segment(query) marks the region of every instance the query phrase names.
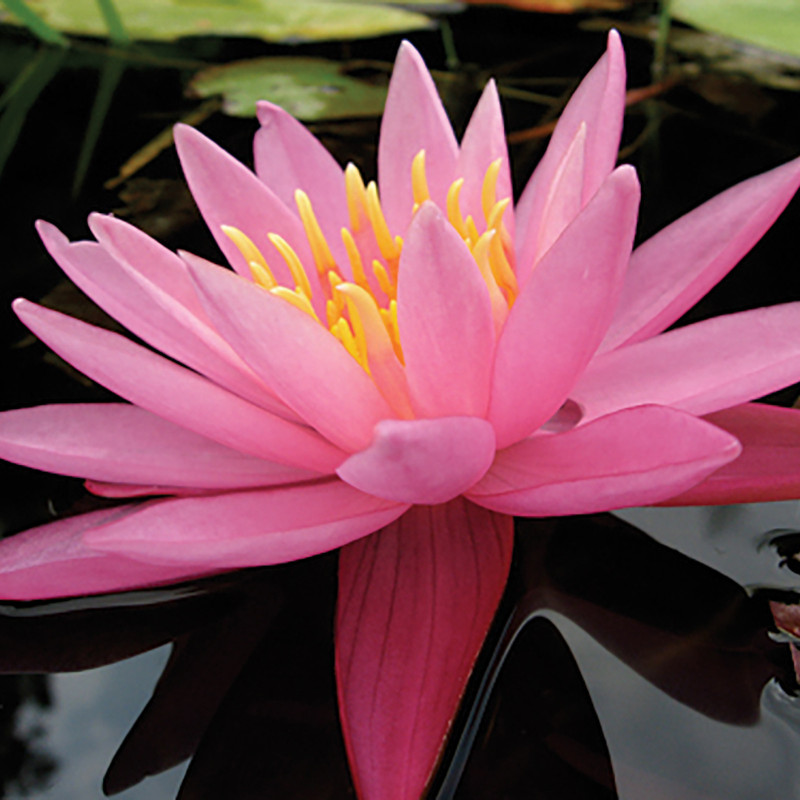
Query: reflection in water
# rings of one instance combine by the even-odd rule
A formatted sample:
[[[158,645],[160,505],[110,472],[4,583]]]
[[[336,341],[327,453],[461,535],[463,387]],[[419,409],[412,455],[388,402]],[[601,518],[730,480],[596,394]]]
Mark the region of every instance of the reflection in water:
[[[51,694],[48,678],[40,675],[0,676],[0,763],[4,764],[0,778],[0,793],[3,797],[30,796],[45,784],[58,765],[52,753],[42,745],[46,723],[40,722],[51,705]]]
[[[767,635],[772,624],[765,593],[744,589],[797,586],[798,576],[785,577],[777,549],[763,544],[767,531],[791,527],[794,504],[689,514],[677,509],[625,513],[653,529],[658,540],[610,515],[520,523],[514,579],[491,646],[478,669],[433,795],[438,800],[496,797],[610,800],[736,800],[757,797],[800,797],[800,704],[780,686],[794,687],[787,649]],[[55,709],[47,718],[48,737],[40,742],[63,762],[51,788],[28,796],[63,800],[99,798],[102,773],[135,714],[142,712],[108,766],[104,788],[125,798],[172,798],[184,772],[173,767],[190,757],[178,796],[182,800],[221,798],[346,798],[352,795],[336,714],[331,628],[336,562],[334,554],[300,563],[224,576],[171,590],[8,608],[0,616],[0,666],[5,672],[78,671],[55,679]],[[676,540],[684,551],[704,555],[705,564],[673,549]],[[169,769],[165,783],[140,780]],[[172,651],[152,650],[172,641]],[[120,661],[111,669],[91,669]]]
[[[50,678],[55,712],[45,718],[47,749],[58,761],[57,771],[35,791],[26,795],[41,800],[102,800],[101,777],[137,712],[144,704],[166,660],[167,653],[164,647],[104,668],[65,674],[54,675]],[[170,800],[176,796],[184,770],[179,768],[146,780],[135,787],[119,795],[120,800]],[[20,796],[12,793],[11,798]]]
[[[467,787],[482,774],[484,796],[589,798],[734,800],[757,797],[799,797],[800,703],[781,688],[776,678],[791,686],[788,653],[766,635],[771,620],[765,599],[750,598],[742,587],[713,569],[685,557],[608,516],[528,525],[518,538],[518,598],[487,668],[437,798],[482,796]],[[545,629],[561,643],[561,672],[568,673],[573,662],[582,675],[570,698],[561,697],[561,715],[583,716],[583,731],[565,735],[556,718],[545,730],[538,729],[545,703],[508,680],[508,667],[532,635],[546,643]],[[572,790],[549,791],[531,774],[509,787],[507,770],[486,778],[485,759],[497,730],[507,726],[509,714],[516,720],[518,740],[533,736],[530,754],[548,750],[551,762],[572,767]],[[720,528],[677,526],[687,548],[714,550],[708,541],[720,539]],[[541,651],[527,653],[529,679],[537,680]],[[765,556],[750,559],[756,575],[766,574]],[[757,543],[774,524],[774,514],[766,513]],[[598,746],[588,709],[598,720],[603,744]],[[758,520],[758,507],[749,509],[750,523]],[[751,586],[758,581],[745,574],[742,581]],[[773,549],[770,557],[777,566],[781,559]],[[589,708],[581,707],[580,695],[585,693]],[[613,773],[611,794],[606,769]]]
[[[723,800],[751,800],[755,797],[800,798],[800,762],[797,757],[800,746],[800,706],[772,681],[765,686],[757,722],[746,727],[713,719],[674,699],[623,663],[578,625],[557,612],[542,610],[531,615],[533,620],[548,619],[563,635],[582,671],[596,712],[601,721],[614,771],[618,795],[623,800],[690,800],[712,798]]]
[[[794,590],[800,588],[800,577],[790,570],[783,568],[774,548],[770,546],[772,540],[792,530],[800,530],[800,502],[783,502],[729,506],[673,508],[636,508],[615,512],[616,516],[633,524],[660,542],[726,575],[747,589],[765,588]]]

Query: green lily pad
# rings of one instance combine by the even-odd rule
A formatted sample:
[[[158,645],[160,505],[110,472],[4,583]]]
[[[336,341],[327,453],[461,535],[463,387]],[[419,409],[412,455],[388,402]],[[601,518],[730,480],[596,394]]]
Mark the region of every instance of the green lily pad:
[[[368,37],[432,26],[430,19],[423,14],[375,2],[361,2],[348,0],[206,0],[114,0],[125,29],[131,38],[139,40],[172,40],[188,36],[237,36],[259,38],[269,41],[280,42]],[[76,35],[107,36],[107,27],[95,0],[28,0],[28,4],[46,23],[59,30]],[[1,21],[16,22],[8,13],[0,15]]]
[[[675,18],[701,29],[737,39],[765,48],[800,57],[800,0],[673,0],[669,10]]]
[[[341,63],[324,59],[292,57],[264,57],[205,69],[194,76],[189,86],[189,92],[201,97],[223,95],[223,111],[234,116],[255,116],[257,100],[268,100],[284,108],[297,118],[308,121],[354,117],[377,116],[382,113],[387,89],[341,73]]]

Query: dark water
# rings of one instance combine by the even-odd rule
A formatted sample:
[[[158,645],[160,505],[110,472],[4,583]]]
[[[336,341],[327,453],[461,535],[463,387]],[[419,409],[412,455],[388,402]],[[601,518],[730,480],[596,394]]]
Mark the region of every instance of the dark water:
[[[800,505],[782,504],[715,509],[649,509],[561,521],[520,521],[512,581],[432,794],[444,798],[620,798],[632,800],[800,797],[800,709],[786,643],[771,637],[770,598],[792,599],[800,584],[772,541],[800,528]],[[122,798],[152,800],[186,798],[344,798],[352,795],[336,717],[331,638],[336,558],[329,554],[301,563],[224,577],[170,590],[0,609],[0,779],[5,797],[100,799],[103,781]],[[64,287],[32,229],[37,216],[57,223],[72,239],[88,236],[84,220],[90,210],[118,211],[171,245],[215,256],[182,188],[173,151],[167,149],[121,190],[102,188],[132,153],[196,104],[181,94],[189,69],[152,65],[166,56],[211,61],[269,53],[299,52],[391,62],[399,39],[388,37],[375,41],[307,46],[297,51],[240,41],[187,43],[174,52],[147,47],[127,59],[82,184],[74,193],[76,166],[108,55],[83,46],[53,62],[52,78],[30,110],[0,181],[5,249],[0,284],[2,407],[109,398],[105,391],[83,381],[29,338],[6,309],[13,296],[25,295],[92,318],[90,305]],[[628,111],[624,156],[638,167],[645,192],[639,233],[643,237],[723,188],[797,154],[798,95],[758,87],[750,81],[705,77]],[[451,22],[463,69],[442,84],[456,124],[462,124],[486,73],[498,73],[506,84],[560,95],[603,51],[603,34],[580,30],[576,20],[474,8]],[[689,317],[694,318],[800,298],[795,239],[800,210],[796,202],[752,254]],[[90,505],[79,482],[0,463],[0,533],[8,534]],[[317,126],[317,131],[342,161],[353,159],[371,175],[376,122],[351,121]],[[254,122],[212,117],[202,129],[246,161]],[[519,130],[546,120],[549,109],[518,98],[505,97],[510,129]],[[632,86],[649,83],[650,44],[626,37]],[[0,31],[5,63],[24,66],[37,47],[23,35]],[[520,187],[541,152],[541,140],[516,145],[511,153]],[[412,37],[432,67],[444,68],[444,51],[437,33]],[[796,394],[788,390],[772,400],[790,404]]]

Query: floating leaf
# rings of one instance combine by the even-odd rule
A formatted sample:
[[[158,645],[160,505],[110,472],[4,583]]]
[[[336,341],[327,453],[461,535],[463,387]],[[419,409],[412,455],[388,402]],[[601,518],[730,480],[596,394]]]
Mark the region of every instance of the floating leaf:
[[[385,100],[386,87],[376,86],[343,73],[339,62],[315,58],[268,57],[236,62],[203,70],[193,77],[188,90],[199,97],[223,95],[223,111],[234,116],[254,116],[257,100],[268,100],[282,107],[297,118],[307,121],[381,115]]]
[[[114,0],[97,0],[97,4],[104,18],[110,39],[117,44],[125,44],[131,40],[118,13]]]
[[[242,36],[282,42],[293,41],[367,37],[428,27],[432,24],[423,14],[374,2],[323,0],[170,0],[116,0],[115,7],[129,36],[138,40],[172,40],[187,36]],[[56,29],[78,35],[107,36],[108,26],[98,7],[97,0],[28,0],[28,4],[45,23]],[[16,19],[9,17],[3,21],[17,23]]]
[[[466,0],[466,2],[475,5],[502,5],[511,7],[519,10],[544,13],[578,13],[592,10],[615,11],[620,10],[632,4],[631,0]]]
[[[65,46],[69,43],[60,33],[52,28],[38,15],[34,12],[24,0],[2,0],[2,4],[12,13],[15,20],[26,27],[41,40],[50,44]]]
[[[795,0],[711,0],[672,0],[670,11],[675,18],[701,29],[731,37],[769,49],[783,52],[800,57],[800,2]]]

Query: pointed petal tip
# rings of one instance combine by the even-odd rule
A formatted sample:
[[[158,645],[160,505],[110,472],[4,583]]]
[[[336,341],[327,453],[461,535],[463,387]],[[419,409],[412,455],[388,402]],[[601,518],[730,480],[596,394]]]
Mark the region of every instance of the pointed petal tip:
[[[490,77],[487,81],[485,85],[483,90],[483,94],[488,94],[495,95],[499,101],[499,94],[496,81],[494,77]]]
[[[210,145],[214,143],[194,127],[183,123],[177,123],[173,128],[173,137],[175,145],[179,158],[182,162],[191,150],[201,148],[205,145]]]
[[[417,48],[409,40],[403,40],[399,46],[394,65],[393,72],[401,71],[407,66],[417,71],[429,76],[430,74],[424,59]]]
[[[109,249],[108,245],[113,243],[124,229],[131,229],[136,227],[112,214],[104,214],[96,212],[92,212],[87,219],[88,226],[98,243],[108,251]],[[143,232],[135,228],[136,233],[142,234]]]
[[[636,169],[632,165],[624,164],[614,169],[604,182],[606,190],[615,194],[620,199],[624,198],[634,205],[638,208],[641,197],[641,186]]]
[[[622,41],[619,31],[615,28],[611,28],[608,33],[607,40],[607,49],[610,51],[624,53]]]
[[[34,227],[48,251],[50,252],[52,248],[63,246],[69,243],[68,237],[64,234],[53,223],[40,219],[35,222]]]
[[[638,190],[640,189],[640,184],[637,171],[631,164],[622,164],[613,171],[609,177],[614,180],[633,186]]]
[[[416,57],[421,59],[419,52],[415,46],[407,39],[403,39],[398,49],[397,60],[401,57]]]
[[[262,100],[256,102],[256,115],[261,127],[269,127],[274,121],[276,117],[287,113],[284,109],[277,105],[268,101]]]
[[[88,226],[93,235],[98,239],[98,233],[102,233],[111,226],[118,224],[126,224],[112,214],[104,214],[96,211],[90,213],[87,219]]]
[[[182,138],[188,135],[189,136],[197,132],[194,127],[182,122],[177,122],[173,127],[173,136],[177,139],[178,137]]]
[[[12,301],[11,305],[13,310],[20,318],[36,307],[36,304],[24,298],[20,297]]]
[[[617,74],[621,78],[623,91],[626,78],[626,59],[625,52],[621,37],[619,33],[616,29],[611,29],[608,34],[607,41],[606,53],[609,63],[609,75]]]
[[[442,211],[434,202],[427,200],[420,205],[413,218],[411,225],[417,227],[426,227],[439,225],[447,221]]]

